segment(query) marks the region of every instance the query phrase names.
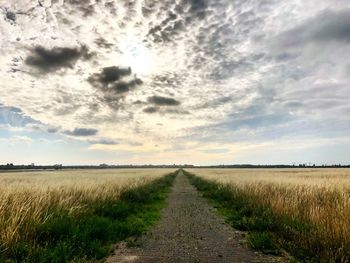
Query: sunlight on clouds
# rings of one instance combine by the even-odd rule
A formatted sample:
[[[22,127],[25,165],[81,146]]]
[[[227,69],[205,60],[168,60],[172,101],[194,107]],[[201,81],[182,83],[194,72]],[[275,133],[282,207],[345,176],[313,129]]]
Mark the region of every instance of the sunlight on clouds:
[[[133,35],[128,34],[120,43],[120,49],[122,54],[119,60],[120,64],[125,67],[131,67],[134,73],[142,76],[147,75],[154,72],[155,65],[154,64],[155,60],[154,55],[138,38]],[[118,62],[118,59],[114,60]]]
[[[316,6],[314,0],[266,1],[170,1],[142,0],[130,1],[96,0],[86,1],[64,0],[56,1],[0,0],[0,67],[2,90],[0,101],[0,114],[8,114],[4,107],[17,107],[28,120],[40,123],[40,132],[47,132],[73,140],[93,157],[113,159],[114,153],[131,151],[135,162],[177,160],[192,162],[231,162],[249,159],[253,162],[267,159],[255,153],[263,148],[272,159],[277,156],[270,149],[279,150],[277,145],[285,149],[300,151],[318,148],[317,143],[328,146],[331,139],[336,139],[339,150],[347,142],[350,129],[349,79],[350,5],[346,0],[320,0]],[[16,113],[11,113],[12,119],[0,122],[1,127],[13,136],[20,131],[36,132],[30,125],[16,126]]]
[[[158,141],[148,141],[143,143],[137,142],[123,143],[111,145],[102,144],[98,144],[98,143],[90,145],[88,149],[92,151],[98,150],[99,151],[105,151],[116,152],[120,151],[132,153],[144,153],[161,152],[165,151],[166,147],[166,145],[160,144],[156,142]]]

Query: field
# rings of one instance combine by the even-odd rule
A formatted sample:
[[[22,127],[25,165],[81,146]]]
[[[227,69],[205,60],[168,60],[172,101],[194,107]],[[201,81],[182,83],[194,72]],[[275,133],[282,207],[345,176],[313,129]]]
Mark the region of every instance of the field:
[[[104,170],[70,170],[0,173],[0,262],[7,258],[17,261],[27,260],[33,262],[67,261],[73,259],[77,254],[81,257],[85,252],[88,258],[93,258],[105,255],[108,249],[105,241],[111,242],[135,233],[144,231],[144,225],[137,224],[137,217],[144,216],[156,217],[156,213],[159,209],[159,200],[163,198],[155,195],[160,194],[169,186],[164,180],[164,175],[174,171],[169,169],[106,169]],[[87,236],[92,235],[91,231],[99,231],[88,226],[89,224],[95,226],[99,224],[113,235],[112,227],[117,228],[114,232],[115,236],[102,236],[109,234],[103,232],[98,244],[89,244],[88,248],[77,251],[77,247],[87,242]],[[107,221],[114,217],[124,218],[120,225]],[[73,236],[78,239],[73,244],[70,240]],[[78,232],[80,236],[86,229],[86,236],[77,237]],[[39,254],[43,255],[43,251],[49,251],[46,255],[39,258]],[[67,258],[59,259],[59,254],[63,254]],[[147,204],[148,211],[142,211]],[[138,199],[138,194],[144,195]],[[152,223],[151,218],[147,224]],[[94,237],[100,233],[94,233]],[[136,205],[140,206],[136,210]],[[145,213],[140,215],[140,211]],[[131,218],[128,222],[129,214]],[[85,224],[85,229],[81,228]]]
[[[189,169],[186,171],[198,176],[192,177],[192,181],[205,195],[213,200],[219,208],[227,217],[229,222],[238,229],[249,231],[247,242],[254,248],[264,250],[270,253],[284,253],[280,250],[286,251],[301,261],[328,262],[348,262],[350,258],[350,169]]]
[[[43,171],[0,173],[0,262],[90,262],[103,259],[111,253],[111,245],[116,242],[145,233],[160,217],[160,212],[176,174],[173,169],[106,169],[104,170],[77,170]],[[235,228],[247,232],[245,242],[252,248],[293,261],[312,262],[350,262],[350,169],[198,169],[185,169],[181,176],[187,175],[191,182],[226,218],[227,222]],[[176,203],[185,196],[180,188]],[[184,224],[183,211],[180,211],[181,216],[179,225]],[[177,223],[171,229],[177,233]],[[202,229],[205,233],[210,230]]]

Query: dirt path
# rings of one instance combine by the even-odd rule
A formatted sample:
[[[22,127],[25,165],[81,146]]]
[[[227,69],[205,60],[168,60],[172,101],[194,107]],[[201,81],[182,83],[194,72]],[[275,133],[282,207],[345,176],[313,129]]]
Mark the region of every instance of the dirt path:
[[[167,207],[163,209],[161,219],[153,229],[138,240],[139,246],[128,248],[124,245],[119,244],[116,249],[114,255],[107,259],[107,262],[140,262],[144,263],[151,262],[209,262],[213,263],[218,262],[275,262],[274,258],[255,252],[245,247],[240,244],[243,238],[242,233],[235,230],[225,223],[223,218],[217,215],[214,210],[208,203],[189,182],[180,170],[167,201]]]

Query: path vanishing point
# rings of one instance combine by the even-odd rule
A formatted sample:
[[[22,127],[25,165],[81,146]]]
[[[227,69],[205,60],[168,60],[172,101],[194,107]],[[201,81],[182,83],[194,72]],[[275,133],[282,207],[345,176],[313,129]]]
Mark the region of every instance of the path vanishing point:
[[[276,262],[275,258],[253,251],[241,244],[244,238],[242,232],[237,231],[225,223],[224,219],[216,213],[214,208],[200,194],[190,182],[180,169],[167,200],[167,206],[162,210],[161,219],[149,232],[140,237],[137,241],[138,246],[132,247],[127,247],[125,242],[117,245],[113,255],[108,258],[106,262],[110,263],[119,262],[126,262],[149,263],[153,262],[176,263],[208,262],[212,263],[221,262],[229,263],[242,262]]]

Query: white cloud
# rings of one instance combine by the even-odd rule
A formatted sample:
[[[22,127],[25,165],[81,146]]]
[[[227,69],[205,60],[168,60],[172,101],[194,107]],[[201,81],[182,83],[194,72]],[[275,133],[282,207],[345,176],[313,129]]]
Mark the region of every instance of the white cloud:
[[[226,149],[224,142],[236,141],[261,143],[289,136],[297,140],[301,134],[314,135],[320,140],[334,136],[344,139],[350,130],[349,63],[349,21],[350,4],[344,0],[321,0],[316,5],[314,0],[266,1],[231,1],[227,0],[209,1],[172,1],[140,0],[131,2],[127,5],[120,1],[78,1],[70,0],[48,1],[20,0],[0,0],[0,32],[0,68],[2,88],[0,103],[21,109],[21,113],[14,113],[4,121],[0,111],[0,125],[36,120],[46,127],[59,127],[55,130],[74,135],[74,131],[90,131],[89,136],[80,139],[92,143],[92,149],[107,150],[130,149],[128,142],[133,140],[146,146],[149,154],[189,139],[204,146],[197,151],[210,151],[209,146],[218,149]],[[103,68],[131,66],[132,74],[102,76]],[[171,98],[179,102],[175,105],[152,105],[152,96]]]
[[[20,145],[28,145],[32,143],[33,141],[34,140],[27,136],[11,136],[13,137],[5,138],[0,138],[0,143],[5,144],[9,146]]]

